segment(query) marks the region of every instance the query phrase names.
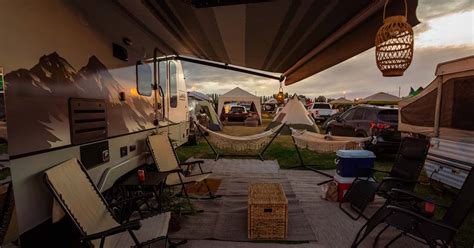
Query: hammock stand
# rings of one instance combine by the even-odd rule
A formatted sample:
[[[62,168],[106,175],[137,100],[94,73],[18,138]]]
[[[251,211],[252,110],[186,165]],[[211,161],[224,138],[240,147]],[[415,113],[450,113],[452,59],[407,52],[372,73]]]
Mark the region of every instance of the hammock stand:
[[[293,135],[291,134],[292,141],[298,156],[299,161],[299,165],[296,165],[288,168],[288,169],[303,168],[314,172],[327,177],[331,179],[329,179],[319,183],[316,184],[318,185],[322,185],[331,182],[333,179],[333,175],[331,175],[320,170],[309,167],[310,166],[318,166],[313,164],[309,165],[305,164],[301,155],[299,148],[296,143],[296,141]]]
[[[199,123],[194,122],[195,125],[198,131],[204,139],[215,155],[215,161],[222,157],[245,157],[247,158],[252,157],[256,157],[262,161],[264,161],[264,159],[263,155],[271,144],[272,144],[275,138],[279,135],[281,131],[286,125],[284,124],[279,127],[277,131],[273,134],[271,139],[259,153],[254,155],[252,154],[228,154],[220,153],[211,143],[208,139],[205,134],[205,132],[202,128]]]

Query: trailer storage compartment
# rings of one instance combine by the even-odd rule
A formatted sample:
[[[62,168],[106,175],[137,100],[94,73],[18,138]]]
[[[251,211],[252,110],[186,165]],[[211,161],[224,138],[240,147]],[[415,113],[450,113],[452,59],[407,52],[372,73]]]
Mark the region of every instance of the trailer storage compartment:
[[[432,180],[437,181],[455,188],[460,189],[469,172],[474,165],[474,144],[454,141],[437,138],[431,138],[431,145],[425,164],[425,169],[428,176]]]

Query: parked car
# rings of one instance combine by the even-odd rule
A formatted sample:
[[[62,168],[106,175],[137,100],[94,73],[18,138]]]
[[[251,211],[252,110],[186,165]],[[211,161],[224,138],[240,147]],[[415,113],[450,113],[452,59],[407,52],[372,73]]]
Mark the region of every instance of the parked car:
[[[360,105],[351,108],[340,115],[328,123],[326,133],[339,136],[364,137],[371,136],[375,138],[367,145],[367,148],[376,152],[393,151],[397,151],[401,140],[401,134],[398,130],[398,109],[391,107],[384,107],[368,105]]]
[[[310,106],[309,111],[311,115],[315,121],[321,121],[323,122],[329,118],[334,112],[332,108],[331,104],[322,102],[315,102]]]
[[[245,121],[249,114],[247,110],[244,106],[232,106],[229,111],[226,115],[227,119],[227,121],[234,121],[241,122]]]

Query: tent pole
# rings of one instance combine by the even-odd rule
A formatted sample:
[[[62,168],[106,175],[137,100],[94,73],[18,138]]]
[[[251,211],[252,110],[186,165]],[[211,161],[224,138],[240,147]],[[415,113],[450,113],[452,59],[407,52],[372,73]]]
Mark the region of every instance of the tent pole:
[[[436,104],[434,124],[434,137],[439,137],[440,116],[440,112],[442,97],[443,77],[443,75],[442,74],[440,77],[440,79],[438,84],[437,95]]]
[[[263,155],[272,143],[276,137],[280,134],[281,130],[286,126],[286,123],[282,125],[275,134],[270,141],[265,147],[259,154],[260,159],[263,161],[264,159]]]
[[[215,161],[217,161],[219,157],[219,154],[208,140],[205,135],[204,133],[196,122],[194,120],[194,124],[197,128],[199,132],[205,140],[206,142],[212,150],[216,156]]]

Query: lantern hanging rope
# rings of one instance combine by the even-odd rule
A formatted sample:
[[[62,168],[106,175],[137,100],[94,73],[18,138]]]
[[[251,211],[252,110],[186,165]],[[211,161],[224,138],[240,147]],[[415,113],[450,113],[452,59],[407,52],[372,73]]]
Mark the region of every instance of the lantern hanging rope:
[[[405,70],[410,66],[413,56],[413,50],[414,36],[412,26],[407,21],[407,2],[404,0],[405,6],[405,16],[400,15],[392,16],[386,18],[386,9],[387,5],[390,0],[387,0],[384,7],[383,16],[384,19],[383,24],[378,31],[375,39],[376,53],[376,61],[379,69],[385,77],[402,76]]]
[[[276,100],[280,103],[284,103],[285,96],[283,91],[282,82],[280,81],[279,91],[276,96]]]

